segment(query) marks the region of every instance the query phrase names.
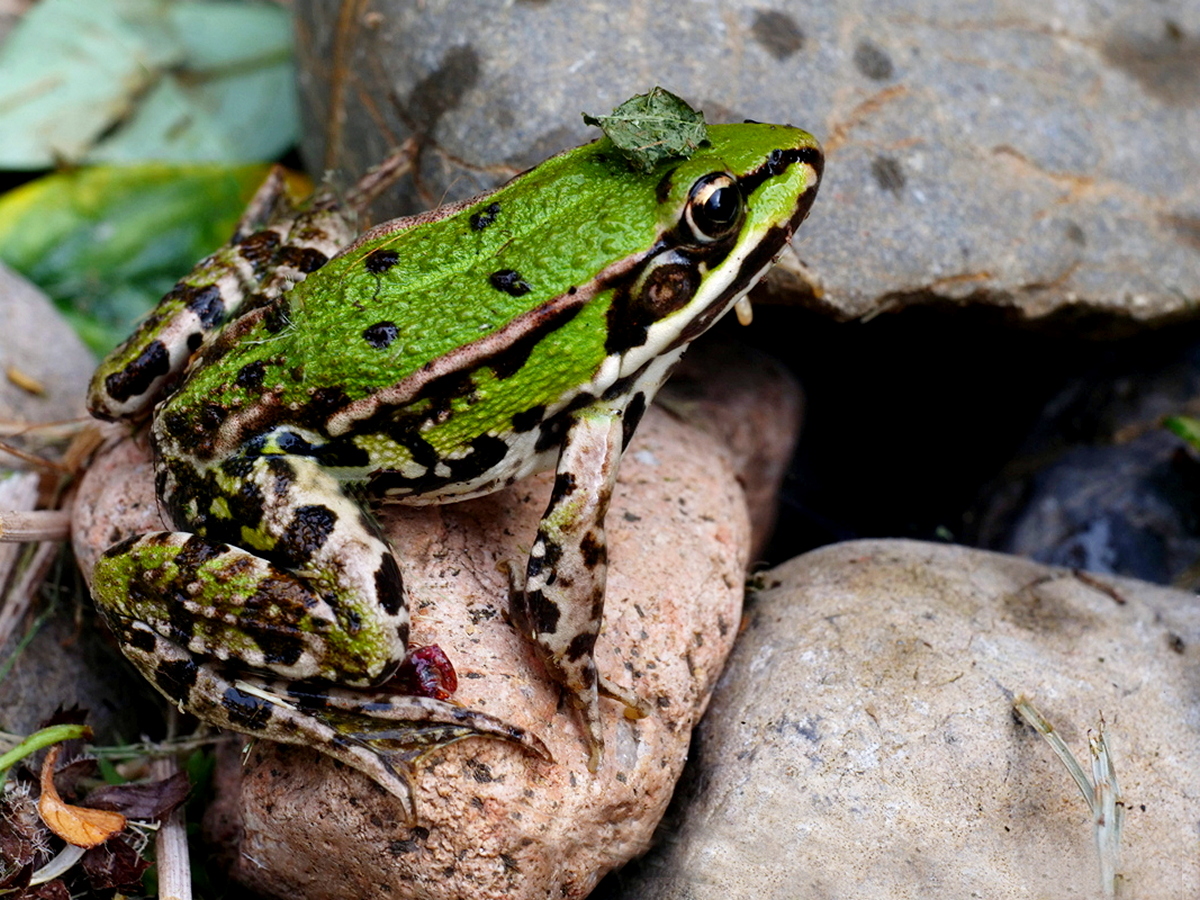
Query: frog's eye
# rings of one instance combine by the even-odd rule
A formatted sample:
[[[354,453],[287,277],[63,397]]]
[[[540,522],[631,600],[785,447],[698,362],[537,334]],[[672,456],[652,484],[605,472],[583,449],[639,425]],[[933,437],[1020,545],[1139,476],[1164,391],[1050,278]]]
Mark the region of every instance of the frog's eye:
[[[686,221],[697,243],[712,243],[727,237],[739,227],[743,211],[743,200],[735,177],[723,172],[709,174],[697,180],[690,191],[684,215]]]

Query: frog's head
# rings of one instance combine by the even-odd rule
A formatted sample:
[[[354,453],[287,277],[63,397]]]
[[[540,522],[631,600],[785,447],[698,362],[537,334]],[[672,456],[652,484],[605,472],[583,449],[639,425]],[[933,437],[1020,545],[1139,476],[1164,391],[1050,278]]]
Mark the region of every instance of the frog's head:
[[[634,280],[615,294],[610,312],[607,353],[622,355],[621,374],[634,371],[650,357],[688,344],[742,299],[771,266],[807,214],[815,198],[824,163],[820,146],[809,133],[787,126],[747,123],[709,127],[709,144],[684,161],[668,166],[654,176],[658,219],[657,240],[640,262]]]

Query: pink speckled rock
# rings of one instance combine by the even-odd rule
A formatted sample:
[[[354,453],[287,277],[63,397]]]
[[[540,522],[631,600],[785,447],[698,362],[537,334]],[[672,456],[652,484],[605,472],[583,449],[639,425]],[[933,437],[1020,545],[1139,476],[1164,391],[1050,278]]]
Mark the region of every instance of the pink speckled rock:
[[[731,452],[718,436],[729,429],[699,428],[652,407],[626,454],[607,521],[610,559],[605,626],[596,650],[600,669],[647,700],[656,712],[641,721],[626,720],[616,702],[604,702],[606,755],[599,773],[589,774],[579,723],[508,620],[507,580],[501,564],[523,565],[554,480],[547,472],[496,495],[465,503],[426,508],[386,507],[381,517],[401,560],[413,610],[413,642],[439,644],[455,663],[460,681],[456,699],[535,732],[550,748],[555,762],[540,761],[498,741],[468,740],[437,752],[422,762],[415,783],[418,825],[407,825],[397,800],[364,776],[309,749],[254,741],[241,768],[228,764],[209,828],[224,833],[236,879],[271,897],[517,898],[584,897],[604,873],[646,850],[685,761],[691,731],[702,713],[739,626],[743,579],[750,543],[750,519]],[[87,570],[99,549],[128,533],[159,528],[146,454],[127,440],[109,449],[90,471],[80,489],[75,546]],[[777,390],[796,392],[787,378]]]

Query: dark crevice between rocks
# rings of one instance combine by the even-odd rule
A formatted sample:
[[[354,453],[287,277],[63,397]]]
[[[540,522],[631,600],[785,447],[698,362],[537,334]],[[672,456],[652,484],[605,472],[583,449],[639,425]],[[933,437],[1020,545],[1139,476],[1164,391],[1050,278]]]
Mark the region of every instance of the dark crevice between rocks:
[[[1200,323],[1175,323],[1151,329],[1097,313],[1068,313],[1030,323],[1012,309],[944,303],[925,304],[860,322],[835,322],[801,309],[757,305],[753,326],[743,329],[727,317],[706,340],[732,338],[756,345],[782,360],[801,381],[807,398],[801,441],[783,490],[778,528],[764,563],[772,565],[824,544],[861,537],[906,537],[976,544],[980,537],[980,520],[992,494],[1011,485],[1034,460],[1021,460],[1032,436],[1056,429],[1063,432],[1056,441],[1041,437],[1036,450],[1042,462],[1082,441],[1109,441],[1096,396],[1069,420],[1046,420],[1048,404],[1072,384],[1110,386],[1150,379],[1168,360],[1176,360],[1200,340]]]

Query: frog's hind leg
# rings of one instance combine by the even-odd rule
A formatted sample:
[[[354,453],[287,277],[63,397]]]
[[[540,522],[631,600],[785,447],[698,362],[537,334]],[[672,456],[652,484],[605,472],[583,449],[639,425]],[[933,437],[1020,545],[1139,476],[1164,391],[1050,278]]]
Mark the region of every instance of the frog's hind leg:
[[[317,683],[367,688],[381,684],[393,675],[407,651],[409,619],[399,568],[376,524],[312,458],[277,454],[237,460],[208,475],[199,491],[193,470],[189,499],[185,472],[164,471],[176,520],[199,533],[159,532],[129,539],[105,551],[94,567],[92,593],[134,664],[171,699],[216,725],[280,741],[312,746],[367,773],[402,798],[407,795],[383,775],[415,748],[421,750],[476,734],[513,741],[541,755],[545,748],[522,730],[435,698],[359,694],[351,699],[314,700],[339,694]],[[238,687],[236,672],[257,670],[260,685],[272,677],[310,685],[298,695],[287,689],[270,700]]]
[[[113,621],[130,658],[161,693],[201,720],[230,730],[292,744],[319,748],[321,752],[365,774],[401,801],[409,822],[415,821],[413,786],[414,766],[429,752],[463,739],[486,736],[511,742],[549,761],[550,755],[538,737],[493,717],[428,697],[368,693],[269,679],[247,673],[236,674],[219,667],[200,664],[192,653],[138,621]]]
[[[293,680],[313,678],[363,688],[388,680],[404,658],[409,636],[409,615],[401,573],[391,549],[375,521],[314,458],[299,455],[267,454],[254,457],[236,457],[211,470],[200,483],[186,464],[165,465],[164,492],[177,525],[195,532],[203,542],[177,555],[180,565],[191,570],[175,576],[195,597],[186,599],[194,608],[215,607],[214,612],[190,612],[206,620],[209,630],[226,626],[223,634],[208,634],[209,656],[231,643],[239,648],[235,659]],[[303,644],[293,650],[294,659],[277,660],[257,651],[255,644],[276,642],[284,635]],[[224,560],[209,560],[214,545],[224,542]],[[290,594],[287,598],[260,596],[263,589]],[[154,566],[151,548],[143,548],[147,566]],[[168,607],[158,617],[169,621],[172,609]]]

